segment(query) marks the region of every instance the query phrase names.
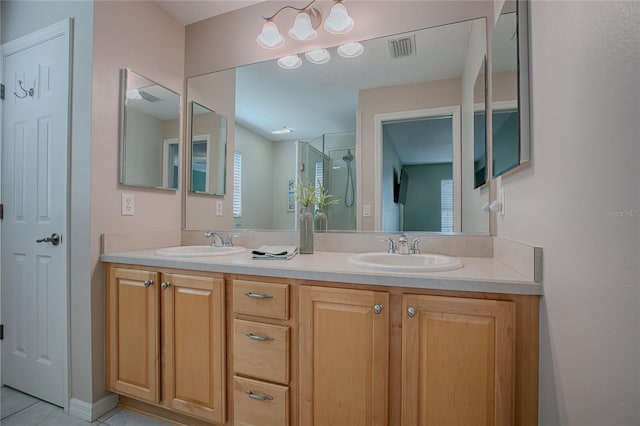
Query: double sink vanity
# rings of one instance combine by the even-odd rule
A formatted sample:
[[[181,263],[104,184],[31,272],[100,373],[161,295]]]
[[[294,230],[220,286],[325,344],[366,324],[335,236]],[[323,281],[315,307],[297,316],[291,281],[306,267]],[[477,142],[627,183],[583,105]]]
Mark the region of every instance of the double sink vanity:
[[[289,260],[252,259],[250,250],[243,247],[218,247],[197,244],[102,254],[107,276],[107,389],[118,394],[122,405],[183,424],[260,425],[377,425],[456,424],[537,425],[538,341],[538,299],[542,292],[540,283],[496,257],[456,257],[414,254],[319,252],[298,255]],[[449,262],[449,271],[439,271],[433,260]]]

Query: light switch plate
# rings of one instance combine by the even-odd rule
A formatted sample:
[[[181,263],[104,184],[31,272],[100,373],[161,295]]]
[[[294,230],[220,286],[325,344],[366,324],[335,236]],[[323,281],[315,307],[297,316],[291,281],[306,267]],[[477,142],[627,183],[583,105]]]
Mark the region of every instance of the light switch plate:
[[[121,216],[133,216],[135,213],[135,199],[134,194],[126,193],[121,193]]]
[[[222,216],[223,214],[223,201],[216,201],[216,216]]]
[[[366,217],[370,217],[371,215],[371,210],[370,205],[363,205],[363,216]]]

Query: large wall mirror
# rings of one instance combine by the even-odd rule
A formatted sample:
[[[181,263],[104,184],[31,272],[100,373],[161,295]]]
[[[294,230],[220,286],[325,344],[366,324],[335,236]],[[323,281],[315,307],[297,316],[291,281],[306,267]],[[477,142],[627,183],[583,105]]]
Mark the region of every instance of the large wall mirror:
[[[317,188],[324,187],[338,202],[325,208],[329,231],[411,231],[488,233],[488,216],[480,207],[489,200],[487,185],[477,185],[475,176],[486,160],[486,153],[477,153],[475,133],[484,115],[476,116],[476,111],[484,111],[484,63],[486,55],[486,21],[481,18],[473,20],[365,41],[362,55],[350,58],[342,57],[335,48],[327,48],[330,60],[322,64],[312,63],[301,53],[302,65],[294,69],[284,69],[274,60],[190,78],[188,82],[188,96],[229,117],[228,127],[229,149],[233,146],[233,169],[227,172],[234,180],[232,226],[238,229],[295,229],[298,208],[293,197],[293,189],[299,183],[310,183]],[[186,229],[204,229],[214,215],[214,209],[192,209],[187,197]]]
[[[528,65],[527,2],[506,1],[493,32],[491,42],[492,70],[492,177],[496,178],[520,166],[528,163],[530,153],[529,148]]]
[[[189,158],[190,158],[189,187],[190,192],[211,195],[225,195],[227,124],[226,117],[216,113],[208,107],[192,101],[189,116],[190,129]]]
[[[120,183],[124,185],[159,189],[174,190],[179,189],[180,115],[180,95],[153,81],[129,69],[122,69],[121,74],[120,129]]]

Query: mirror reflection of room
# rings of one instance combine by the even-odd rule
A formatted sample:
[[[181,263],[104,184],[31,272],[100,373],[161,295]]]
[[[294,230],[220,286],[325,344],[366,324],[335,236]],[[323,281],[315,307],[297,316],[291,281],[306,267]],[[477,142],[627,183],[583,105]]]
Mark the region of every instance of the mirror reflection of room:
[[[120,183],[124,185],[174,190],[178,190],[179,165],[180,95],[129,69],[122,69],[121,142]]]
[[[521,147],[519,122],[520,118],[518,106],[518,49],[517,16],[515,2],[507,2],[499,18],[492,36],[492,176],[495,178],[507,172],[520,165],[521,158],[520,151]]]
[[[191,155],[190,192],[219,195],[225,194],[225,177],[227,126],[225,117],[216,113],[212,110],[196,102],[192,102],[190,119],[191,127],[191,140],[190,151]]]
[[[191,100],[196,98],[218,110],[232,107],[234,119],[229,121],[229,143],[233,142],[233,160],[227,163],[234,181],[232,227],[239,229],[295,230],[300,206],[293,204],[291,186],[310,183],[319,191],[322,187],[337,203],[326,206],[313,206],[313,210],[321,210],[327,215],[327,231],[374,231],[397,230],[488,233],[488,215],[480,209],[488,199],[488,188],[475,182],[476,167],[487,159],[474,158],[474,113],[477,103],[484,102],[484,96],[475,96],[476,84],[486,53],[485,19],[478,19],[361,42],[364,52],[356,58],[343,58],[329,47],[330,62],[319,65],[306,62],[296,69],[283,69],[273,60],[190,78],[188,94]],[[383,190],[393,184],[382,166],[382,158],[376,159],[375,126],[375,115],[405,113],[442,107],[457,108],[459,117],[449,133],[458,138],[450,141],[451,158],[446,159],[450,164],[451,207],[446,202],[444,212],[441,196],[428,195],[416,183],[408,193],[408,205],[425,206],[437,213],[438,220],[428,221],[424,208],[408,209],[411,217],[392,228],[383,227],[385,208],[382,203]],[[207,221],[202,205],[195,212],[192,200],[187,199],[186,229],[205,229]],[[219,87],[219,94],[207,88],[209,95],[203,97],[205,87]],[[443,214],[452,219],[443,227]],[[436,185],[442,191],[442,178]],[[235,88],[233,93],[226,93],[229,87]]]

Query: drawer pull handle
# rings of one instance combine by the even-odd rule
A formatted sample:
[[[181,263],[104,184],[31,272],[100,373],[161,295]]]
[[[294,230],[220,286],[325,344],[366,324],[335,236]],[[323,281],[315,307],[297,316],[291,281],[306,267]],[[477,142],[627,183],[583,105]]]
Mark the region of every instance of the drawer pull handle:
[[[273,400],[273,397],[270,395],[262,395],[256,394],[249,390],[246,390],[245,393],[248,397],[254,400],[261,401],[269,400]]]
[[[273,295],[266,294],[262,294],[249,292],[247,291],[248,292],[244,292],[244,295],[250,298],[257,299],[272,299],[273,297]]]
[[[145,280],[143,283],[144,287],[147,288],[154,284],[154,281],[152,280]]]
[[[254,335],[254,334],[250,332],[246,332],[245,335],[249,338],[256,341],[271,341],[275,340],[275,338],[271,336],[264,336]]]

